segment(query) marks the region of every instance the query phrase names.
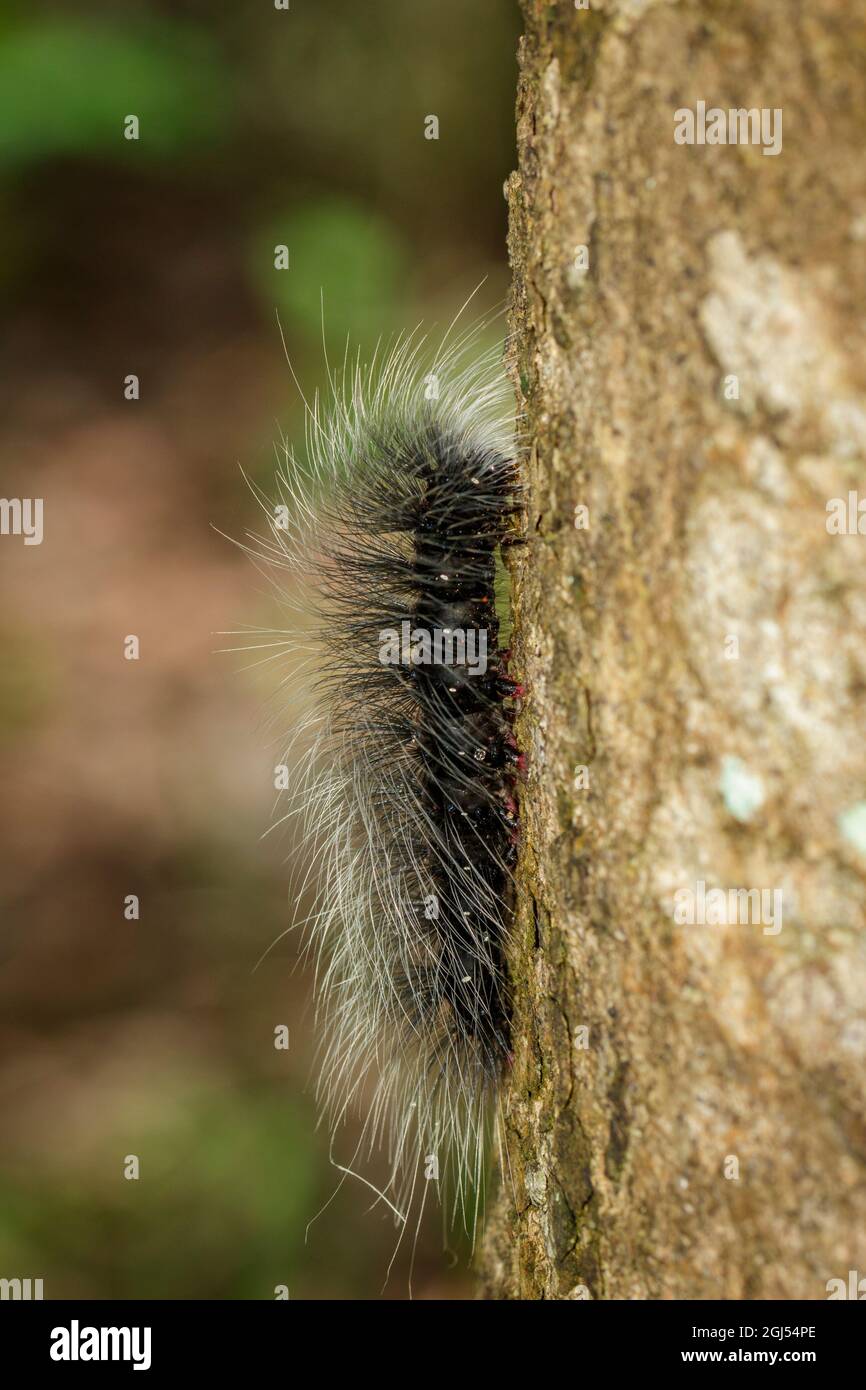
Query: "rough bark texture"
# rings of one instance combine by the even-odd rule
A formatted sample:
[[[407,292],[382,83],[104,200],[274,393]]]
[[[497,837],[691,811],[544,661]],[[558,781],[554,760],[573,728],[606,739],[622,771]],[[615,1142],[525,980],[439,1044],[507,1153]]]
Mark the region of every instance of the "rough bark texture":
[[[522,801],[521,899],[511,964],[516,994],[515,1060],[503,1100],[509,1169],[485,1241],[483,1292],[500,1298],[826,1298],[828,1279],[866,1272],[866,936],[866,536],[828,534],[826,501],[866,495],[864,81],[864,5],[847,0],[592,1],[592,10],[526,0],[518,106],[519,168],[509,181],[515,362],[529,441],[529,545],[514,557],[517,633],[515,669],[531,688],[517,727],[532,764]],[[753,145],[677,145],[674,110],[710,106],[783,108],[783,150],[774,158]],[[675,893],[711,887],[782,890],[783,924],[677,925]]]

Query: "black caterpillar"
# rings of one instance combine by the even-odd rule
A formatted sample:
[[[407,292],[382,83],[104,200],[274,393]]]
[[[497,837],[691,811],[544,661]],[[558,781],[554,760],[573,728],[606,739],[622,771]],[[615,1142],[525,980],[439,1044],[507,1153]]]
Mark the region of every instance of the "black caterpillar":
[[[518,835],[515,784],[523,763],[513,736],[511,702],[523,689],[509,677],[496,608],[497,549],[517,538],[520,495],[507,384],[489,356],[467,361],[472,336],[422,365],[421,344],[404,338],[381,363],[343,373],[327,410],[310,407],[305,463],[287,452],[269,540],[259,540],[258,555],[293,573],[296,585],[284,598],[296,608],[295,628],[315,621],[311,711],[291,737],[301,783],[295,802],[317,854],[321,906],[310,923],[310,939],[319,959],[317,1017],[323,1037],[319,1095],[335,1130],[352,1104],[365,1113],[363,1147],[386,1143],[393,1169],[384,1197],[403,1220],[420,1176],[450,1178],[458,1199],[481,1180],[491,1098],[511,1046],[505,950],[511,918],[511,875]]]
[[[417,752],[419,786],[423,787],[431,834],[425,857],[439,912],[427,928],[418,968],[405,978],[400,989],[415,1026],[432,1036],[449,1035],[431,1057],[431,1065],[446,1065],[453,1049],[472,1049],[472,1067],[493,1078],[510,1048],[509,1016],[503,958],[505,924],[499,912],[490,917],[489,903],[505,905],[508,893],[507,868],[515,858],[517,808],[511,792],[520,757],[503,700],[523,692],[505,673],[509,653],[498,648],[499,621],[495,609],[495,549],[509,534],[516,482],[514,464],[497,453],[429,430],[407,450],[404,477],[417,479],[421,488],[404,503],[403,515],[384,519],[384,528],[411,533],[415,552],[406,575],[412,631],[429,635],[433,659],[396,673],[400,696],[407,688],[412,704],[409,719]],[[474,633],[489,662],[483,674],[455,662],[453,649],[435,660],[435,633]],[[475,860],[484,881],[483,900],[476,882],[466,885],[466,868]],[[387,705],[398,693],[387,679],[380,694]],[[372,580],[389,583],[374,559]]]

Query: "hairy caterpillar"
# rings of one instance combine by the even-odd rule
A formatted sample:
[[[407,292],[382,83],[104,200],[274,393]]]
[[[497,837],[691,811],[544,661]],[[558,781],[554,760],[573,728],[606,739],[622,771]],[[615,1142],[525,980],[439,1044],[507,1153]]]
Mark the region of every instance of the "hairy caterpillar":
[[[501,650],[494,591],[497,549],[516,538],[520,496],[508,387],[495,354],[473,355],[477,329],[432,354],[417,333],[401,338],[382,358],[329,373],[330,399],[307,406],[306,457],[299,460],[284,444],[277,506],[267,504],[271,535],[253,538],[256,557],[293,575],[282,596],[295,615],[279,644],[304,649],[309,657],[311,708],[289,737],[299,781],[291,805],[315,847],[318,908],[306,925],[317,963],[317,1024],[322,1037],[318,1097],[334,1133],[354,1105],[365,1113],[361,1148],[386,1147],[392,1174],[382,1196],[403,1224],[420,1180],[444,1177],[466,1217],[466,1194],[480,1191],[496,1081],[510,1052],[509,1006],[504,961],[517,833],[514,783],[523,763],[512,733],[511,701],[523,691],[507,674],[508,653]]]

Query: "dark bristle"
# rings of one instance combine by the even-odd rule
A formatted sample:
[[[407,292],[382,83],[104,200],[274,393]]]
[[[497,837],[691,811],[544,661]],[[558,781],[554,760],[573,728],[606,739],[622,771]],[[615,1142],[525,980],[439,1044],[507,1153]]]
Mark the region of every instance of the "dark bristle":
[[[363,1114],[363,1147],[387,1147],[396,1206],[411,1206],[422,1161],[439,1154],[446,1183],[467,1224],[484,1187],[485,1156],[496,1123],[495,1086],[512,1050],[506,959],[519,828],[515,790],[523,767],[513,730],[513,700],[522,690],[510,677],[495,597],[503,547],[517,539],[522,501],[513,440],[514,401],[497,348],[478,352],[480,327],[459,334],[452,324],[439,347],[407,334],[375,361],[334,374],[330,403],[311,407],[306,462],[289,453],[280,479],[285,503],[263,556],[297,576],[297,592],[285,594],[297,615],[291,639],[311,697],[290,735],[290,746],[306,744],[286,816],[300,817],[311,848],[310,875],[319,890],[307,937],[316,956],[321,1058],[317,1094],[335,1135],[351,1108]]]
[[[456,1044],[464,1066],[475,1066],[480,1077],[496,1075],[510,1048],[510,1026],[503,944],[510,914],[510,867],[514,858],[514,742],[506,699],[513,691],[498,642],[499,626],[495,603],[496,549],[508,531],[516,508],[514,464],[492,451],[461,448],[455,441],[429,433],[414,451],[403,456],[407,496],[397,504],[391,497],[371,529],[381,532],[407,531],[412,547],[399,566],[379,555],[368,574],[373,590],[394,583],[399,591],[390,593],[389,623],[405,618],[414,633],[451,632],[475,633],[476,650],[486,651],[487,670],[472,672],[464,661],[434,659],[412,666],[379,667],[380,699],[405,702],[417,768],[420,806],[425,818],[426,883],[418,887],[418,923],[428,947],[419,963],[407,962],[398,985],[410,1027],[435,1040],[430,1066],[447,1065]],[[430,921],[420,911],[423,892],[432,890],[438,901],[438,915]]]
[[[511,911],[511,869],[515,856],[515,746],[509,701],[517,689],[507,676],[507,654],[501,649],[495,600],[496,552],[519,510],[514,462],[488,448],[468,446],[428,425],[414,440],[373,450],[379,464],[352,480],[353,491],[336,505],[328,590],[328,631],[322,634],[333,655],[326,677],[337,689],[338,725],[352,748],[363,741],[371,810],[390,870],[400,876],[415,907],[417,950],[394,941],[395,988],[410,1037],[429,1047],[431,1068],[457,1065],[480,1085],[497,1074],[511,1047],[504,947]],[[381,664],[377,652],[381,632],[402,627],[430,637],[431,659],[414,664]],[[486,670],[475,669],[459,650],[437,658],[433,640],[437,633],[474,634],[475,652],[486,652]],[[394,805],[389,797],[393,768],[411,760],[411,804]],[[422,904],[432,892],[439,906],[436,917],[425,916]],[[366,652],[367,661],[347,664],[348,652]],[[414,818],[418,833],[408,846],[406,825]]]

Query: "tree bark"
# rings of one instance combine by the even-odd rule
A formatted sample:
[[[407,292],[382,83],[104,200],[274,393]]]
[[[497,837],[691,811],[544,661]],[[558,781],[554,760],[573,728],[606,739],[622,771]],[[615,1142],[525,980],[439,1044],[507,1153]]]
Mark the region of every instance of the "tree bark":
[[[827,502],[866,494],[864,76],[864,5],[845,0],[592,1],[592,10],[526,0],[518,102],[519,169],[509,180],[513,361],[528,447],[528,545],[512,551],[516,628],[514,669],[530,688],[516,727],[531,764],[521,799],[523,832],[517,924],[510,964],[515,993],[514,1063],[501,1101],[507,1163],[483,1252],[483,1292],[497,1298],[827,1298],[827,1280],[866,1274],[866,592],[866,534],[830,534]],[[676,144],[674,112],[706,107],[783,109],[781,153],[765,155],[760,144]],[[703,885],[724,890],[728,925],[678,922]],[[727,890],[769,889],[760,909]]]

